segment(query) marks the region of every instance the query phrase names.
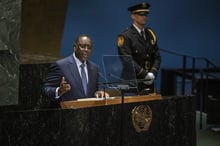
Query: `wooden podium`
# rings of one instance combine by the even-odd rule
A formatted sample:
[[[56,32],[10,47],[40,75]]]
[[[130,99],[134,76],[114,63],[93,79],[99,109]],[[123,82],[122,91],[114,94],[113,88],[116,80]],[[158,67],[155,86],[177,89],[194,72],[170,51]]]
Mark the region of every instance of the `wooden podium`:
[[[111,97],[106,99],[92,98],[88,98],[82,99],[71,101],[64,101],[60,103],[62,109],[73,109],[89,107],[102,106],[108,105],[112,105],[121,104],[122,102],[122,97],[118,96],[114,97]],[[133,96],[125,96],[124,99],[124,103],[128,103],[141,102],[147,101],[158,100],[162,99],[160,94],[153,93],[153,94],[138,96],[139,95]]]

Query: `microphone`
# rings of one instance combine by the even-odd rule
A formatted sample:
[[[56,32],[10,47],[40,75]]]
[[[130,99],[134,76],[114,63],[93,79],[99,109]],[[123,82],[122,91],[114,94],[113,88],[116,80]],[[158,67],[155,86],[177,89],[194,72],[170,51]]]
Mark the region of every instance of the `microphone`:
[[[108,76],[113,77],[113,78],[118,80],[123,81],[123,79],[121,79],[121,78],[117,76],[112,74],[113,73],[108,73]]]
[[[136,81],[134,80],[135,81],[130,80],[126,80],[122,79],[118,76],[115,75],[111,73],[108,73],[108,77],[109,76],[113,78],[118,80],[123,83],[126,83],[130,86],[134,87],[138,86],[134,83],[132,83]]]
[[[108,81],[106,77],[100,72],[98,72],[98,74],[104,81],[104,83],[100,82],[98,83],[101,85],[109,85],[108,89],[109,88],[116,90],[117,90],[116,87],[112,86],[114,85],[108,84]]]
[[[98,72],[98,74],[106,83],[107,81],[107,80],[104,75],[100,72]]]

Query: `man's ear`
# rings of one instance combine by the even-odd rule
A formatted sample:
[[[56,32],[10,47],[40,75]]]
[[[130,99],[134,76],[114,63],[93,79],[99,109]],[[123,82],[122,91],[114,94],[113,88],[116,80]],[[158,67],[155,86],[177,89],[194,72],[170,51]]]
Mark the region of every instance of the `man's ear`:
[[[134,14],[130,14],[131,19],[133,20],[134,18]]]
[[[74,52],[76,50],[77,46],[76,42],[75,44],[74,42],[73,48]]]

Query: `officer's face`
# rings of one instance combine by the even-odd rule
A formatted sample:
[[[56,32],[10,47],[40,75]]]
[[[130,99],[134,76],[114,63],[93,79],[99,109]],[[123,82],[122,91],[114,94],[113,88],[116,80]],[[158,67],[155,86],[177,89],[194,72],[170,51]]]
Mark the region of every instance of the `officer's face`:
[[[135,24],[136,23],[139,25],[145,25],[147,22],[147,14],[140,14],[136,13],[138,14],[131,14],[131,17]]]
[[[80,37],[77,43],[74,44],[74,49],[76,57],[82,62],[85,62],[89,57],[91,53],[92,49],[92,43],[90,38],[85,36],[81,37]]]

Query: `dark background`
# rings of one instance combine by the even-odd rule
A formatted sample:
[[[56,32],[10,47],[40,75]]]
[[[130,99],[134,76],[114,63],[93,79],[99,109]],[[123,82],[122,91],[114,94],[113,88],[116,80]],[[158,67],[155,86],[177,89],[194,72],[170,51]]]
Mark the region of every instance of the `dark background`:
[[[220,63],[219,55],[220,27],[220,0],[180,0],[176,1],[172,0],[147,0],[151,5],[147,26],[149,26],[153,29],[157,36],[158,43],[160,48],[178,53],[196,57],[205,57],[218,66]],[[92,37],[94,44],[94,51],[90,59],[100,65],[101,71],[103,70],[102,63],[102,55],[113,55],[117,54],[117,49],[116,45],[117,41],[117,34],[127,27],[131,25],[130,13],[127,10],[128,7],[142,1],[138,0],[113,0],[109,1],[97,0],[82,0],[84,1],[76,0],[69,0],[61,45],[61,56],[68,56],[72,51],[72,47],[77,35],[84,33],[88,34]],[[167,53],[161,50],[162,60],[161,68],[182,68],[182,57]],[[196,66],[199,67],[204,67],[206,63],[202,60],[198,60]],[[159,89],[160,83],[160,72],[157,81],[157,86]],[[186,66],[191,66],[189,60]]]

